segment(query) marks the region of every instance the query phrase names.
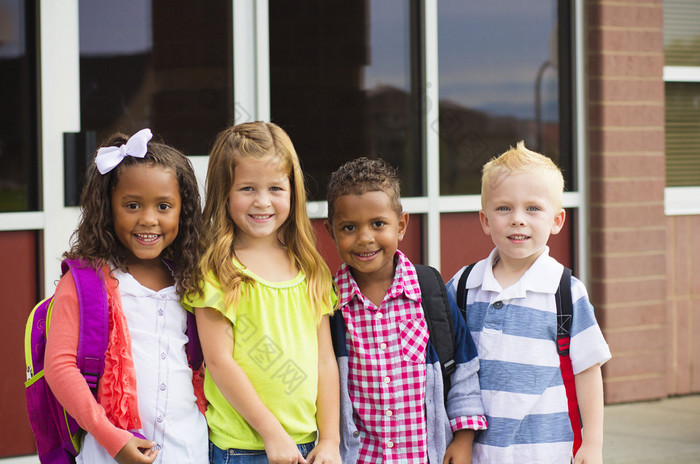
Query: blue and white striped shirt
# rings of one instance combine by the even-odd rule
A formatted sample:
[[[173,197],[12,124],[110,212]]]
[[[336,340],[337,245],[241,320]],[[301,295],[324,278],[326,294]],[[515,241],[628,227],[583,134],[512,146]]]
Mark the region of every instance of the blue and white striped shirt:
[[[562,265],[548,255],[548,247],[518,282],[504,290],[494,277],[492,268],[498,255],[495,248],[488,258],[477,263],[468,278],[467,324],[477,348],[480,364],[479,376],[482,398],[489,426],[488,430],[478,433],[475,439],[473,463],[570,463],[573,438],[555,339],[557,327],[555,295],[563,269]],[[570,355],[575,375],[596,364],[602,364],[612,357],[597,322],[583,283],[572,276],[573,320],[571,330]],[[464,267],[446,284],[452,305],[455,301],[456,287]]]

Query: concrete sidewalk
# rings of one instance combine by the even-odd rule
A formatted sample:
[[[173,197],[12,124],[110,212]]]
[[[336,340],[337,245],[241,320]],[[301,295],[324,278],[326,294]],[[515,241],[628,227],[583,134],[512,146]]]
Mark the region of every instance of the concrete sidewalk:
[[[658,463],[693,464],[700,463],[700,394],[654,401],[606,406],[605,411],[604,442],[604,464],[654,464]]]
[[[659,400],[618,405],[605,406],[604,464],[695,464],[700,463],[700,394]],[[0,459],[0,464],[40,464],[36,455],[16,458]]]

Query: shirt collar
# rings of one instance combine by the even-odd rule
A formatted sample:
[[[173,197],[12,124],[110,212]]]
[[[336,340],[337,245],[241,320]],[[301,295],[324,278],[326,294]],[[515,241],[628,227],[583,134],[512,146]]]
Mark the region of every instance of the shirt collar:
[[[420,289],[415,268],[405,255],[398,249],[395,256],[395,272],[393,281],[387,295],[391,299],[399,297],[403,294],[408,298],[420,303]],[[342,263],[336,274],[336,281],[339,291],[339,308],[347,306],[356,297],[361,300],[364,298],[359,288],[346,263]]]
[[[498,250],[494,249],[486,260],[480,261],[473,271],[475,275],[473,281],[470,274],[467,287],[474,288],[481,285],[483,290],[495,292],[500,294],[507,290],[507,298],[524,298],[527,291],[542,293],[556,293],[563,269],[562,265],[549,255],[549,247],[545,247],[543,252],[524,274],[519,281],[508,289],[503,289],[493,275],[493,266],[499,258]]]

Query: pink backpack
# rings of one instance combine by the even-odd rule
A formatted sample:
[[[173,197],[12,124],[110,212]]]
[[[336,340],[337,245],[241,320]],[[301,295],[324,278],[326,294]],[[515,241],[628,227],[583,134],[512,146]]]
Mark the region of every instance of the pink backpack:
[[[75,420],[67,413],[54,396],[44,376],[44,358],[48,331],[50,327],[53,299],[53,295],[38,303],[30,313],[25,330],[25,355],[27,379],[25,383],[27,405],[30,422],[36,441],[40,462],[44,464],[73,464],[80,448],[80,442],[83,432]],[[63,260],[62,265],[62,275],[70,270],[76,286],[80,311],[80,331],[77,353],[77,365],[95,396],[98,382],[104,370],[104,361],[108,343],[108,308],[106,288],[102,271],[94,268],[78,260]],[[189,312],[187,331],[189,337],[188,350],[191,366],[196,370],[201,366],[202,358],[194,316]]]

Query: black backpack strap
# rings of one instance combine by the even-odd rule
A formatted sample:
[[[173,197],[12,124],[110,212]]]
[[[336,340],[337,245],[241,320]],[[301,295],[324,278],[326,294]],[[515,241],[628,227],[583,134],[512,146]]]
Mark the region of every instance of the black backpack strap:
[[[427,323],[431,341],[436,350],[441,365],[445,398],[451,386],[451,376],[457,368],[454,360],[455,346],[454,326],[445,286],[440,273],[432,267],[424,265],[415,265],[422,296],[422,305]]]
[[[558,289],[555,295],[557,310],[557,348],[560,355],[567,356],[569,352],[570,335],[573,313],[573,306],[571,290],[571,269],[564,267]]]
[[[463,316],[466,319],[467,289],[466,286],[467,279],[469,275],[476,263],[472,263],[466,267],[459,280],[457,286],[456,292],[456,296],[457,304]]]

